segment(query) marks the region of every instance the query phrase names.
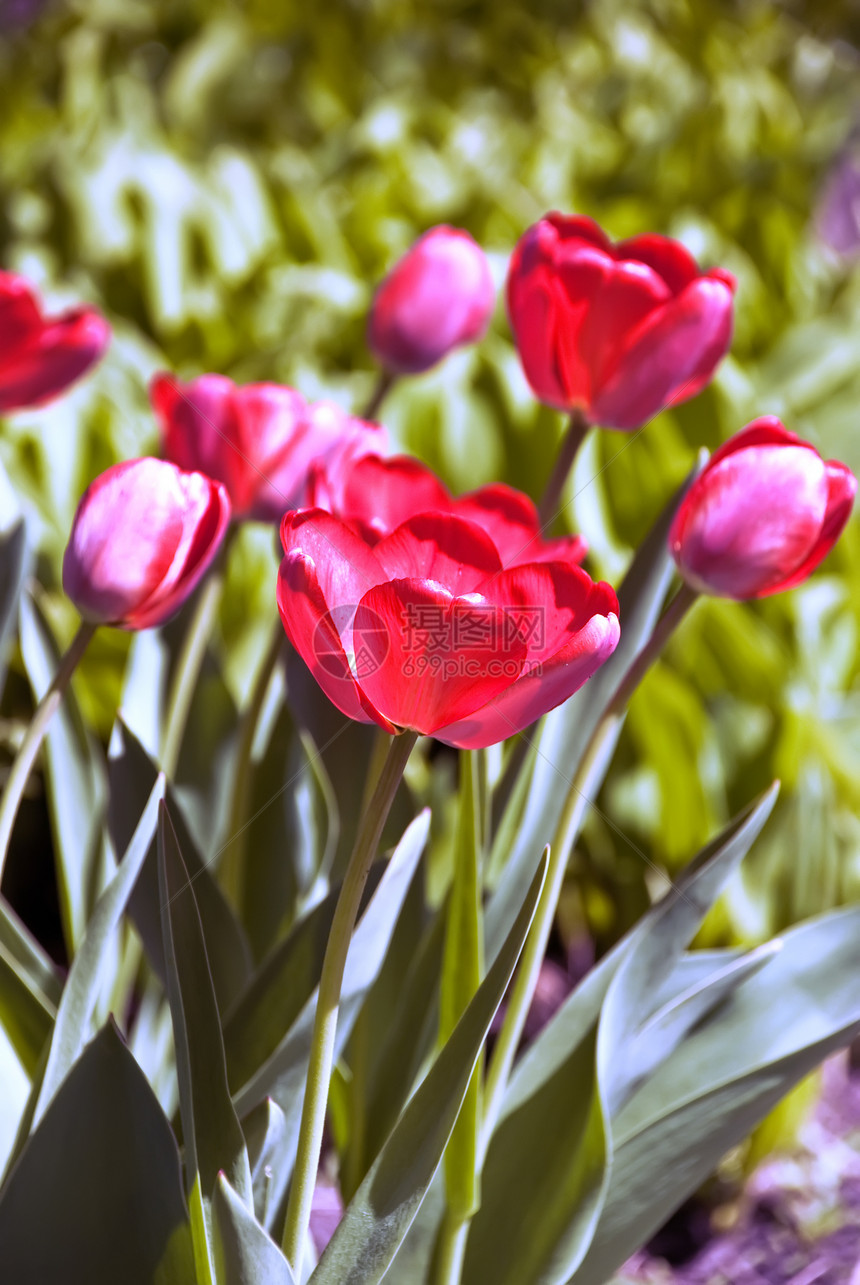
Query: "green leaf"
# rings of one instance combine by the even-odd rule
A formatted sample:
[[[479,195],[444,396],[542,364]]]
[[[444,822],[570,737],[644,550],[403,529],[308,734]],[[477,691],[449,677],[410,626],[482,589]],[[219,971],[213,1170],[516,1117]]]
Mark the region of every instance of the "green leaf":
[[[84,728],[72,691],[68,690],[49,727],[44,746],[49,807],[57,857],[57,872],[61,914],[66,942],[72,955],[81,939],[97,893],[102,853],[102,825],[105,795],[104,773],[99,750]],[[38,605],[28,594],[23,594],[20,605],[20,636],[22,653],[29,680],[37,701],[44,696],[59,665],[59,653],[47,622]]]
[[[178,1152],[171,1130],[144,1076],[111,1023],[87,1047],[57,1093],[0,1194],[0,1235],[4,1279],[19,1285],[91,1285],[95,1282],[121,1282],[125,1285],[187,1285],[194,1278],[186,1211],[182,1193]]]
[[[346,963],[336,1036],[336,1056],[340,1056],[365,998],[383,963],[394,928],[426,842],[430,814],[425,810],[410,824],[387,864],[377,887],[353,934]],[[290,1159],[294,1153],[298,1132],[317,993],[315,989],[272,1054],[235,1095],[236,1108],[243,1118],[267,1096],[271,1096],[282,1109],[290,1132]],[[271,1201],[280,1203],[288,1181],[290,1169],[273,1174]]]
[[[28,1075],[34,1076],[43,1049],[52,1031],[56,1010],[38,986],[34,985],[28,973],[21,969],[17,961],[0,939],[0,1023]]]
[[[856,981],[860,964],[860,910],[854,907],[825,915],[788,931],[769,965],[743,983],[692,1032],[612,1121],[614,1153],[608,1189],[588,1255],[571,1279],[578,1285],[600,1285],[710,1174],[726,1151],[739,1142],[799,1080],[830,1053],[852,1040],[860,1030],[860,1001]]]
[[[261,1224],[267,1229],[271,1227],[276,1210],[271,1199],[273,1173],[290,1167],[289,1151],[292,1141],[284,1114],[272,1099],[268,1098],[242,1121],[251,1168],[255,1211]]]
[[[685,947],[769,816],[776,796],[775,787],[731,822],[693,861],[683,876],[581,984],[531,1046],[514,1070],[484,1165],[482,1206],[473,1222],[466,1253],[465,1278],[479,1280],[483,1273],[497,1285],[567,1280],[589,1246],[611,1174],[613,1139],[607,1120],[611,1107],[631,1092],[641,1072],[631,1053],[637,1038],[641,1066],[652,1072],[686,1033],[696,1007],[693,1000],[670,1021],[662,1021],[661,1010],[682,999],[690,975],[681,982],[671,980]],[[731,982],[739,985],[745,975],[743,967],[725,976],[723,962],[709,955],[712,985],[705,1008],[724,996]],[[704,983],[699,975],[691,985]]]
[[[17,970],[26,976],[31,987],[35,990],[55,1009],[61,997],[63,981],[59,970],[45,950],[20,919],[4,897],[0,896],[0,945],[14,963]]]
[[[543,857],[513,927],[487,975],[428,1074],[411,1099],[350,1204],[310,1279],[316,1285],[374,1285],[383,1278],[418,1210],[438,1166],[460,1110],[493,1017],[503,997],[529,929],[545,877],[547,860]]]
[[[569,787],[583,754],[621,678],[653,629],[674,573],[674,564],[668,551],[668,533],[675,511],[696,473],[691,474],[671,500],[636,553],[618,591],[621,637],[615,652],[579,692],[543,718],[520,770],[531,775],[528,796],[518,823],[516,840],[486,911],[487,952],[494,953],[517,904],[518,892],[532,867],[534,855],[553,839]],[[514,783],[510,806],[519,809],[523,804]],[[605,755],[606,768],[611,758],[611,749]],[[612,745],[621,731],[619,722]],[[598,782],[591,793],[597,794]]]
[[[164,795],[164,776],[158,776],[128,848],[115,875],[96,903],[77,953],[72,963],[64,988],[54,1024],[50,1050],[32,1122],[37,1126],[54,1095],[90,1036],[90,1026],[105,975],[112,964],[107,954],[113,933],[119,923],[155,833],[159,805]]]
[[[224,1175],[220,1174],[216,1184],[213,1202],[213,1229],[215,1252],[215,1274],[218,1285],[295,1285],[293,1274],[286,1259],[230,1185]]]
[[[183,856],[194,882],[194,895],[204,928],[207,956],[221,1012],[230,1004],[248,980],[251,970],[250,951],[243,930],[191,838],[169,784],[166,797]],[[110,792],[108,811],[108,827],[116,852],[124,851],[130,842],[133,825],[142,812],[159,770],[119,716],[113,730],[108,761]],[[129,903],[131,915],[142,937],[150,963],[164,982],[164,954],[155,847],[153,843]]]
[[[168,994],[172,1014],[181,1112],[186,1151],[186,1173],[189,1189],[199,1173],[203,1203],[211,1200],[218,1174],[223,1169],[248,1205],[252,1203],[251,1174],[244,1137],[230,1097],[219,1015],[193,883],[189,878],[166,804],[159,803],[158,855],[162,919]]]
[[[18,603],[27,570],[28,558],[25,523],[21,517],[13,517],[10,522],[5,516],[11,511],[6,505],[14,503],[14,494],[0,464],[0,509],[5,517],[0,532],[0,694],[2,694],[7,669],[7,645],[16,620]]]

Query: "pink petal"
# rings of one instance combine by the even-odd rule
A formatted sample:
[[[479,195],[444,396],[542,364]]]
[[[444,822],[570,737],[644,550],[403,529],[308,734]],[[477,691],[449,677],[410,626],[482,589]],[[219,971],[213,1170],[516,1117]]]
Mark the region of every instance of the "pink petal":
[[[503,648],[498,645],[508,626],[503,611],[476,595],[457,598],[429,582],[398,580],[377,586],[364,596],[356,615],[356,631],[366,642],[366,660],[360,683],[367,697],[392,723],[431,735],[438,726],[466,717],[514,682],[521,672],[527,650],[518,639],[508,640]]]
[[[501,571],[501,563],[493,541],[477,524],[450,513],[427,512],[408,519],[376,545],[374,552],[389,579],[432,580],[454,595],[469,593],[484,577]]]
[[[409,456],[392,456],[385,459],[372,454],[361,458],[340,480],[339,496],[334,488],[332,493],[333,509],[343,520],[355,523],[367,538],[374,541],[389,533],[416,513],[433,510],[448,511],[451,506],[451,498],[440,480],[418,460]]]
[[[110,340],[110,329],[105,319],[92,309],[80,308],[65,313],[36,330],[27,329],[27,340],[0,355],[0,413],[45,405],[56,398],[88,371],[103,354]]]
[[[768,591],[772,593],[785,591],[803,582],[824,559],[840,536],[850,516],[857,488],[857,479],[845,465],[835,461],[829,461],[825,464],[828,486],[827,506],[824,520],[817,542],[804,562],[785,580]]]

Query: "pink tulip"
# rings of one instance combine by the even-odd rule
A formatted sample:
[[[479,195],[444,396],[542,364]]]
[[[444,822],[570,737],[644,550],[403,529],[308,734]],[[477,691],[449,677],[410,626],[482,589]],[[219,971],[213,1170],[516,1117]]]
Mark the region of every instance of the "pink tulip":
[[[23,278],[13,273],[0,272],[0,413],[42,406],[54,400],[91,368],[104,352],[110,339],[110,329],[105,319],[92,307],[78,307],[51,317],[44,317],[32,286]]]
[[[494,305],[494,289],[488,263],[482,250],[467,232],[442,225],[427,231],[397,263],[379,287],[374,298],[368,322],[368,343],[377,360],[387,370],[398,375],[424,372],[436,364],[453,349],[479,340],[487,329]]]
[[[830,551],[848,521],[858,483],[845,464],[823,460],[813,446],[787,431],[776,417],[763,417],[751,423],[715,453],[685,496],[670,531],[670,547],[681,574],[692,587],[704,593],[741,600],[766,596],[792,588],[806,579]]]
[[[161,625],[182,606],[214,559],[230,521],[230,501],[225,487],[200,473],[185,473],[170,462],[147,458],[115,464],[92,482],[79,503],[63,563],[63,587],[86,621],[135,630]]]
[[[184,385],[170,375],[162,374],[153,379],[150,392],[152,404],[161,426],[165,457],[183,469],[198,470],[222,482],[229,492],[234,517],[276,522],[286,510],[306,503],[305,489],[310,466],[321,461],[346,463],[368,449],[385,449],[385,432],[380,426],[355,419],[328,402],[311,405],[294,389],[269,383],[238,386],[222,375],[206,374]]]
[[[592,219],[552,213],[530,228],[518,243],[511,260],[507,289],[508,313],[525,373],[537,398],[567,412],[579,410],[590,423],[624,430],[639,428],[662,409],[692,398],[708,383],[730,344],[735,280],[721,268],[702,273],[686,249],[678,242],[651,233],[613,244]]]

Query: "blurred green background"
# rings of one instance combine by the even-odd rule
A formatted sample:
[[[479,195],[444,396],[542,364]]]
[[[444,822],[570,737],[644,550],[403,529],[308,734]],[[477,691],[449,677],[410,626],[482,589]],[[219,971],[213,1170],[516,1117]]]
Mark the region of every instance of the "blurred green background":
[[[567,515],[591,542],[590,570],[613,580],[702,445],[713,447],[758,414],[769,413],[860,471],[860,269],[822,244],[814,212],[828,178],[850,153],[860,117],[860,15],[852,3],[778,5],[707,0],[606,0],[580,5],[554,0],[419,4],[412,0],[329,0],[325,5],[124,0],[0,1],[0,263],[35,278],[52,304],[89,299],[108,312],[116,338],[99,371],[53,408],[8,419],[0,430],[0,455],[41,534],[40,576],[54,591],[73,509],[84,484],[113,460],[157,449],[145,382],[161,366],[187,377],[214,369],[240,380],[276,379],[359,410],[376,380],[363,335],[371,287],[421,230],[441,221],[467,227],[488,250],[500,285],[512,245],[529,223],[551,208],[592,214],[617,238],[648,229],[680,237],[704,264],[725,265],[739,278],[735,345],[710,390],[634,435],[594,433],[577,464]],[[602,945],[616,937],[647,903],[655,866],[672,871],[775,774],[786,784],[777,815],[705,934],[711,940],[759,940],[788,923],[860,894],[860,692],[857,688],[860,540],[856,518],[822,571],[800,590],[758,605],[701,603],[635,698],[616,762],[577,853],[566,911],[575,922],[583,911]],[[400,444],[435,466],[455,490],[500,477],[539,495],[561,431],[561,417],[536,405],[522,377],[501,304],[485,343],[396,388],[381,415]],[[237,699],[245,695],[274,613],[274,548],[269,532],[252,532],[241,542],[221,623],[227,681]],[[103,631],[77,683],[86,711],[106,735],[116,707],[127,638]],[[56,591],[52,599],[59,632],[70,634],[75,617]]]

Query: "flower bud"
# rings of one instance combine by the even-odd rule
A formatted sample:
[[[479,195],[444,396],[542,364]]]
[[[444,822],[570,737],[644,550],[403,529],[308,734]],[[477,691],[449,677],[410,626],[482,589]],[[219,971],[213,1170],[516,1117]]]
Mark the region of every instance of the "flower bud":
[[[378,287],[368,321],[368,343],[376,359],[387,370],[396,374],[415,374],[428,370],[455,348],[477,341],[486,331],[494,305],[494,289],[486,255],[467,232],[443,225],[433,228],[417,240]]]
[[[95,479],[79,502],[63,563],[63,587],[86,621],[134,630],[161,625],[177,611],[192,592],[217,553],[230,519],[230,501],[225,487],[200,473],[184,473],[170,462],[145,458],[116,464]]]
[[[806,579],[825,557],[840,535],[850,514],[858,481],[844,464],[823,460],[811,445],[786,430],[776,417],[763,417],[750,424],[723,446],[712,457],[683,499],[670,530],[670,549],[682,576],[693,588],[708,594],[741,600],[766,596],[792,588]]]
[[[553,213],[527,230],[515,249],[509,269],[507,295],[509,317],[526,377],[539,400],[566,411],[580,410],[593,425],[627,430],[639,428],[661,410],[693,397],[710,381],[731,340],[734,278],[719,268],[703,274],[681,243],[651,233],[613,244],[593,220]]]
[[[92,307],[76,307],[52,317],[44,317],[32,287],[24,278],[12,273],[0,272],[0,413],[42,406],[52,401],[89,370],[102,355],[109,341],[110,329],[105,319]]]

